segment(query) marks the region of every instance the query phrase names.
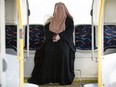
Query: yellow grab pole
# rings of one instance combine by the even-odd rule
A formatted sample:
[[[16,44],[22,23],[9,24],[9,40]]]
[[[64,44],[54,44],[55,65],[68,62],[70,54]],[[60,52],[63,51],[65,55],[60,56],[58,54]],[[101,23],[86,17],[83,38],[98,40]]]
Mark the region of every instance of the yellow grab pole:
[[[22,22],[21,11],[20,0],[17,0],[17,9],[18,15],[19,27],[20,31],[18,32],[20,32],[19,36],[20,34],[19,41],[19,55],[20,69],[20,87],[24,87],[24,59],[23,61],[24,56],[23,51],[24,53],[23,48],[23,29],[22,31],[23,27]]]
[[[102,30],[101,30],[103,26],[102,26],[103,12],[104,4],[104,0],[101,0],[100,10],[99,14],[98,27],[98,35],[99,33],[98,38],[98,87],[102,87],[102,63],[101,65],[102,57],[102,45],[101,47],[102,38],[101,38],[103,34],[101,34]]]

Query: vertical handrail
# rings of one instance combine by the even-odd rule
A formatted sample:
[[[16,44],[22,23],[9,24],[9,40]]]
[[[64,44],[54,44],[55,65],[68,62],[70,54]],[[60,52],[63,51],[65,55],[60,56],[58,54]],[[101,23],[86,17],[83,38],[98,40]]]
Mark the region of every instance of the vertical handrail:
[[[5,80],[5,75],[3,73],[3,59],[5,58],[5,54],[6,50],[4,49],[6,48],[5,45],[5,0],[0,0],[0,87],[5,87],[5,82],[4,78]]]
[[[29,10],[29,4],[28,0],[27,1],[27,59],[29,59],[29,12],[28,14]]]
[[[19,55],[20,69],[20,87],[24,87],[24,59],[23,61],[24,56],[24,52],[23,47],[24,47],[23,38],[23,27],[22,22],[21,11],[20,0],[17,0],[17,8],[18,14],[19,28],[19,36],[20,34],[19,39],[19,48],[20,46],[19,52],[20,54]]]
[[[102,62],[102,44],[104,44],[102,43],[102,38],[101,37],[102,37],[102,34],[103,32],[102,32],[102,27],[104,26],[102,25],[102,21],[104,21],[102,19],[103,17],[104,0],[101,0],[101,5],[100,5],[99,19],[98,19],[98,33],[99,35],[98,35],[98,87],[102,87],[102,71],[101,71],[102,70],[102,64],[101,63]],[[102,32],[102,33],[101,32]]]
[[[91,24],[92,28],[92,33],[91,37],[92,41],[92,55],[91,59],[94,60],[94,29],[93,16],[93,12],[94,0],[92,1],[91,14],[91,22],[92,26]]]
[[[20,48],[19,43],[19,37],[20,39],[19,34],[19,23],[18,19],[19,21],[18,16],[18,10],[16,8],[16,16],[17,20],[16,18],[17,26],[17,59],[19,59],[20,52],[19,51]],[[15,3],[16,3],[16,2],[15,1]]]

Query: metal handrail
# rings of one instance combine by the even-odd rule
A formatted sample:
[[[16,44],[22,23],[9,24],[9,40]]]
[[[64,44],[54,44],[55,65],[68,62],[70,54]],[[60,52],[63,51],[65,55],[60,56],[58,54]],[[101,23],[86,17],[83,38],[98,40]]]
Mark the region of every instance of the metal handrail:
[[[97,62],[97,58],[95,58],[94,51],[94,40],[95,42],[94,37],[94,28],[93,15],[94,2],[96,0],[93,0],[92,2],[91,13],[90,11],[91,16],[91,20],[92,32],[91,38],[92,40],[92,56],[91,57],[92,61],[93,61]]]
[[[102,77],[101,79],[102,75],[102,71],[100,70],[102,70],[102,66],[101,62],[102,58],[102,43],[103,45],[102,40],[103,39],[102,37],[103,31],[102,33],[103,24],[102,23],[103,19],[102,21],[103,17],[103,12],[104,4],[104,0],[101,0],[99,13],[98,26],[98,35],[99,33],[98,38],[98,87],[102,87]]]
[[[24,52],[23,54],[24,51],[23,46],[24,48],[23,35],[23,27],[22,22],[21,9],[20,0],[16,0],[17,10],[18,19],[19,23],[18,21],[19,29],[19,55],[20,69],[20,87],[24,87],[24,58],[23,60],[24,56]]]
[[[28,0],[26,0],[27,6],[27,55],[25,59],[23,60],[25,61],[29,59],[29,13],[30,15],[29,10],[29,4]]]

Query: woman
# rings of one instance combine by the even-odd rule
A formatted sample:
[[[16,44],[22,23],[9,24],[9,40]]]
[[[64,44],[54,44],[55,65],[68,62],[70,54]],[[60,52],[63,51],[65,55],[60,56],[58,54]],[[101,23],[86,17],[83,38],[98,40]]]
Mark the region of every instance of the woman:
[[[66,7],[63,3],[60,2],[55,4],[55,8],[54,10],[53,17],[50,19],[48,20],[51,22],[47,22],[45,26],[45,37],[46,37],[44,45],[41,49],[42,50],[37,50],[35,56],[35,66],[32,73],[32,77],[28,80],[30,83],[39,84],[39,85],[43,84],[54,83],[58,83],[62,85],[67,85],[71,84],[75,76],[74,72],[74,68],[75,52],[75,47],[73,41],[73,29],[74,31],[73,19],[71,15],[69,13]]]

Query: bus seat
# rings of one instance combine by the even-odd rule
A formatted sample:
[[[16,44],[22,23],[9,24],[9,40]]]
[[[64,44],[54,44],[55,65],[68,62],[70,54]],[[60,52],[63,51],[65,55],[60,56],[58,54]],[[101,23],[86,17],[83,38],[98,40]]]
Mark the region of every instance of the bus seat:
[[[10,49],[8,48],[13,49],[16,51],[17,51],[17,25],[7,25],[5,26],[6,32],[5,30],[6,34],[6,48]]]
[[[105,50],[112,48],[110,49],[116,48],[116,25],[104,25],[104,51],[107,51]]]
[[[75,45],[76,45],[76,49],[78,49],[78,50],[91,50],[92,49],[92,44],[91,44],[92,43],[92,39],[91,39],[91,30],[92,30],[92,28],[91,25],[88,24],[88,25],[77,25],[75,26]],[[95,38],[95,32],[94,32],[94,49],[96,49],[96,43],[95,43],[95,40],[96,38]],[[94,29],[95,29],[95,28]],[[94,30],[95,31],[95,30]]]
[[[33,25],[29,25],[29,50],[34,50],[39,49],[43,46],[44,38],[44,29],[43,25],[38,25],[40,24],[35,25],[31,24]],[[26,51],[27,47],[27,25],[25,28],[25,44],[24,48]]]

